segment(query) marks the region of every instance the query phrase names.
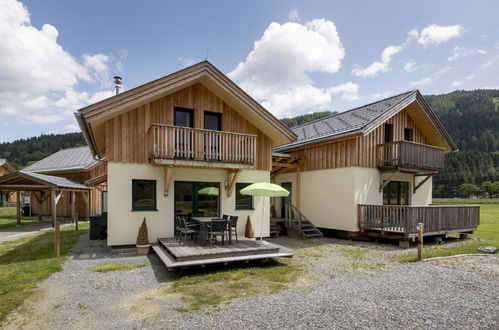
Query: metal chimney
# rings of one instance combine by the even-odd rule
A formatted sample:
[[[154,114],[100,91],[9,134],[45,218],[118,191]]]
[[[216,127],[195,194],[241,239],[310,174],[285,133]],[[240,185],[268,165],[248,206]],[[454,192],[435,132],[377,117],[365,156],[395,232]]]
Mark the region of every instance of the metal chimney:
[[[114,76],[114,80],[116,95],[120,93],[119,92],[122,87],[122,78],[119,76]]]

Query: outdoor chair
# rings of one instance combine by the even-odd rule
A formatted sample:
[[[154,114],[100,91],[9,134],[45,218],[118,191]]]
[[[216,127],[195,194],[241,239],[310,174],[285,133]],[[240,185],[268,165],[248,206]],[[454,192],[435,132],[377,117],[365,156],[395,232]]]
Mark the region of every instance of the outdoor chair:
[[[212,246],[213,245],[213,241],[217,242],[217,236],[221,236],[222,238],[222,244],[225,244],[225,234],[227,230],[228,222],[227,220],[221,219],[212,219],[208,229],[208,236],[210,240],[210,245]]]
[[[222,218],[225,220],[229,220],[229,215],[225,214],[223,214]]]
[[[197,230],[189,226],[188,225],[184,216],[177,216],[177,226],[176,231],[177,233],[177,237],[179,241],[179,244],[182,244],[182,238],[184,239],[184,243],[186,242],[187,236],[189,236],[197,238]]]
[[[237,228],[238,216],[230,216],[229,221],[229,226],[228,230],[230,231],[229,236],[230,234],[229,238],[234,232],[236,239],[236,243],[238,243]]]

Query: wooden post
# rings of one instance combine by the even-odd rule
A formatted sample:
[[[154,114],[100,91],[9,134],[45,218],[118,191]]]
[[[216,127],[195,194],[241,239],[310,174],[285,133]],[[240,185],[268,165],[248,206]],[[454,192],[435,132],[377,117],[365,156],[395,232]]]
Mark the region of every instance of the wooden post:
[[[71,191],[71,212],[76,232],[78,229],[78,218],[76,214],[76,193],[75,191]]]
[[[55,257],[60,257],[60,223],[61,222],[57,221],[55,223],[54,239],[55,247]]]
[[[424,223],[418,223],[417,227],[418,231],[418,260],[422,260],[423,258],[423,237]]]
[[[21,225],[21,196],[20,191],[16,191],[16,223],[17,225]]]
[[[54,189],[51,189],[51,209],[52,223],[54,228],[55,228],[56,222],[56,207],[57,203],[55,191]]]

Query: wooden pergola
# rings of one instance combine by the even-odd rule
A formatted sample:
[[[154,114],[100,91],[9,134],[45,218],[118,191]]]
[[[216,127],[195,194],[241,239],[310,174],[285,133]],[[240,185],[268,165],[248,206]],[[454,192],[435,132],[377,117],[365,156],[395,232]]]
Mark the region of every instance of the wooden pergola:
[[[75,229],[78,230],[78,220],[76,214],[76,194],[80,193],[86,205],[89,206],[89,187],[83,184],[72,181],[62,177],[53,176],[36,173],[19,171],[0,177],[0,191],[6,191],[10,192],[15,191],[17,196],[16,213],[17,224],[21,224],[21,200],[20,195],[22,191],[27,191],[32,192],[32,196],[40,203],[44,202],[50,195],[51,199],[51,215],[54,228],[55,227],[57,211],[57,204],[65,191],[71,193],[71,205],[72,217],[75,224]],[[45,197],[37,195],[42,192],[48,192]]]

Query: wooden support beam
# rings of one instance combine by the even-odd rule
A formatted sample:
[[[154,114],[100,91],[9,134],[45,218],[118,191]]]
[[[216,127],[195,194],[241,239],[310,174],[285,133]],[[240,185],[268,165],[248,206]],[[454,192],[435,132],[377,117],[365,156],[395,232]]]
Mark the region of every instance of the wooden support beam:
[[[380,187],[379,192],[383,192],[383,190],[388,184],[394,176],[398,174],[400,172],[396,171],[398,172],[392,172],[390,176],[385,180],[382,179],[382,175],[380,175]]]
[[[300,168],[297,168],[296,175],[296,186],[295,190],[296,190],[295,194],[296,198],[296,206],[299,210],[301,207],[301,172]]]
[[[89,191],[80,191],[86,207],[87,213],[87,218],[90,214],[90,210],[89,197]]]
[[[230,197],[232,196],[233,190],[235,186],[235,182],[236,183],[239,176],[242,171],[240,170],[236,170],[238,171],[232,171],[228,172],[228,176],[227,181],[228,182],[227,187],[227,196]]]
[[[433,174],[428,174],[423,180],[416,185],[416,176],[414,177],[413,192],[414,193],[416,193],[417,189],[420,187],[427,181],[431,178],[432,178]]]
[[[280,167],[295,168],[299,168],[300,166],[300,164],[286,163],[273,162],[272,165],[274,167]]]
[[[64,192],[61,191],[56,195],[55,200],[55,204],[57,205],[59,201],[62,196],[62,193]]]
[[[69,194],[71,194],[71,212],[76,232],[78,229],[78,219],[76,213],[76,193],[77,192],[73,191]]]
[[[54,241],[55,257],[60,257],[60,222],[58,221],[56,221],[54,225]]]
[[[168,196],[173,174],[173,167],[171,166],[166,166],[164,169],[164,196]]]
[[[53,227],[56,228],[56,214],[57,212],[56,207],[57,203],[56,198],[56,193],[54,189],[51,189],[51,194],[50,192],[51,198],[51,214]]]
[[[16,223],[17,225],[21,225],[21,196],[20,191],[16,191]]]

